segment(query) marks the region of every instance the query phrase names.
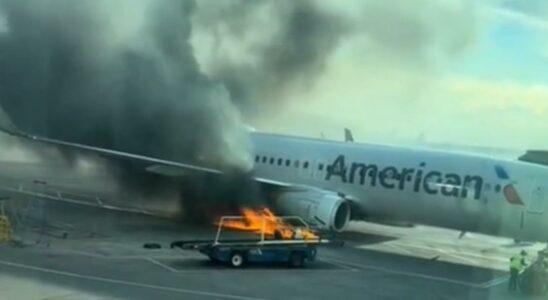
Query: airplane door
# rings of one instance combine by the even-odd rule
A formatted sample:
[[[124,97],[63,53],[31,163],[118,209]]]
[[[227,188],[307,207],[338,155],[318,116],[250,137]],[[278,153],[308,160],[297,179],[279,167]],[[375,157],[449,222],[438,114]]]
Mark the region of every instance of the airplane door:
[[[548,200],[546,192],[546,188],[538,185],[532,189],[529,200],[526,204],[524,216],[522,213],[521,229],[528,233],[531,233],[536,231],[543,226],[544,218],[545,203]]]
[[[314,174],[313,165],[312,161],[306,160],[304,160],[300,162],[299,170],[300,168],[300,176],[305,179],[312,179]]]
[[[320,180],[324,178],[325,177],[326,165],[323,161],[317,159],[313,165],[313,178],[316,180]]]
[[[547,200],[546,189],[540,186],[536,186],[533,190],[531,194],[531,201],[528,203],[527,208],[527,213],[532,214],[543,214],[545,209],[545,204]]]
[[[467,216],[466,221],[467,225],[473,228],[478,226],[482,219],[482,215],[485,211],[485,202],[481,199],[476,199],[474,186],[470,185],[471,186],[463,186],[463,189],[466,189],[466,197],[457,199],[457,206],[463,215]]]
[[[311,180],[319,180],[323,178],[326,167],[325,163],[319,160],[312,160],[308,161],[303,161],[303,165],[301,167],[301,176],[304,178]]]

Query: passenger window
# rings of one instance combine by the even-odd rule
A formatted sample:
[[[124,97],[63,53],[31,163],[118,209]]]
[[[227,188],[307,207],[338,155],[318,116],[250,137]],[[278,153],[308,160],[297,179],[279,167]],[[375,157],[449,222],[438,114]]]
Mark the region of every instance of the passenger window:
[[[281,158],[279,158],[277,162],[278,165],[282,165],[283,159]]]
[[[290,162],[291,163],[289,159],[288,158],[285,162],[286,167],[287,166],[290,166]]]
[[[269,162],[271,163],[269,164],[274,164],[274,158],[270,158]]]
[[[256,156],[255,158],[255,162],[257,162],[257,164],[260,160],[260,156]]]
[[[267,162],[267,158],[268,157],[264,156],[262,158],[262,163],[266,163]]]
[[[320,171],[323,170],[324,166],[323,164],[319,164],[318,168]]]
[[[303,166],[306,170],[307,169],[309,164],[307,160],[306,162],[304,162]]]

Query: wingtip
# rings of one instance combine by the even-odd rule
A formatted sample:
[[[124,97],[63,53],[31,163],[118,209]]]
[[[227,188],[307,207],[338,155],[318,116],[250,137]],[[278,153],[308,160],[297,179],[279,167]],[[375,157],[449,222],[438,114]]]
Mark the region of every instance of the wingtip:
[[[0,108],[0,131],[1,131],[7,134],[17,136],[22,136],[30,138],[34,138],[34,137],[22,131],[14,124],[9,116],[4,110],[1,106]]]
[[[5,132],[9,134],[13,134],[17,132],[18,130],[9,117],[0,106],[0,130]]]

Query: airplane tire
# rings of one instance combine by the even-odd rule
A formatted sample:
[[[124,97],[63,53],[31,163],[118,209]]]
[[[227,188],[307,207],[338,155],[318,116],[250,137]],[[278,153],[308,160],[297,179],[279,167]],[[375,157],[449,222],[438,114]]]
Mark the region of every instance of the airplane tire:
[[[233,252],[230,257],[230,259],[229,263],[231,267],[238,268],[243,267],[245,264],[245,260],[244,255],[240,252]]]
[[[305,260],[303,254],[299,252],[292,252],[290,256],[289,263],[291,267],[296,268],[300,268],[304,267]]]

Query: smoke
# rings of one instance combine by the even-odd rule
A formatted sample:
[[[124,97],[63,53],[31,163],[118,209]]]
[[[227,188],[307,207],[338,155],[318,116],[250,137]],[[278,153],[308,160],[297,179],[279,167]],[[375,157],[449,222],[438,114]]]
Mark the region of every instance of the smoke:
[[[0,102],[18,126],[30,132],[51,137],[167,159],[186,161],[200,158],[225,166],[246,170],[250,167],[248,146],[241,122],[240,112],[248,119],[269,114],[272,109],[280,111],[298,95],[317,88],[316,82],[330,73],[330,62],[351,46],[367,62],[382,70],[396,64],[419,69],[434,69],[448,59],[459,55],[474,42],[477,14],[472,1],[445,0],[433,4],[428,1],[346,1],[337,5],[328,1],[294,0],[275,1],[213,0],[191,1],[150,0],[80,1],[61,0],[31,1],[0,0],[0,68]]]
[[[365,111],[372,112],[395,92],[407,97],[411,86],[418,90],[423,82],[416,74],[434,73],[450,61],[462,55],[474,42],[477,32],[478,11],[471,0],[415,1],[395,0],[385,1],[245,0],[48,0],[38,1],[0,0],[0,103],[18,126],[28,132],[54,138],[172,160],[184,161],[201,160],[219,167],[248,171],[251,165],[249,142],[241,120],[252,120],[260,125],[285,122],[284,113],[298,107],[298,117],[289,130],[316,126],[318,114],[327,113],[332,117],[333,108],[340,98],[365,89],[357,103],[350,100],[338,106],[340,116],[361,122],[363,116],[355,113]],[[143,166],[124,165],[121,172],[130,177]],[[361,69],[359,73],[341,76],[339,71],[346,68]],[[314,114],[309,120],[303,112]]]
[[[273,107],[278,108],[286,96],[295,91],[309,88],[324,70],[327,59],[350,28],[343,15],[333,12],[320,1],[301,0],[297,1],[233,1],[229,0],[219,1],[198,1],[197,13],[194,18],[195,26],[193,41],[201,51],[197,52],[197,56],[207,74],[216,79],[224,82],[234,99],[246,108],[266,110]]]
[[[30,132],[54,138],[173,160],[188,160],[205,155],[208,160],[243,169],[250,167],[245,151],[235,147],[239,143],[227,143],[227,135],[230,140],[245,138],[239,127],[239,113],[230,100],[224,85],[203,75],[194,57],[192,48],[188,41],[191,31],[190,18],[195,8],[192,1],[117,0],[113,1],[20,1],[2,0],[0,6],[6,18],[7,32],[0,36],[0,97],[3,106],[17,125]]]
[[[334,3],[329,1],[206,1],[198,1],[192,40],[197,49],[196,53],[198,60],[207,74],[224,82],[235,98],[246,103],[253,102],[252,108],[278,108],[294,95],[318,88],[316,84],[318,79],[332,71],[328,67],[336,53],[349,48],[354,52],[345,54],[349,59],[368,62],[371,69],[380,70],[395,68],[419,69],[434,72],[443,67],[448,62],[460,56],[474,44],[478,31],[479,8],[471,1],[466,0],[424,1],[347,1]]]
[[[391,0],[387,1],[251,1],[252,5],[245,5],[246,0],[235,6],[234,1],[218,1],[219,5],[207,5],[208,1],[198,2],[192,39],[198,61],[207,75],[227,82],[232,95],[238,95],[250,104],[251,110],[243,110],[244,115],[260,130],[274,131],[319,137],[322,129],[331,138],[341,138],[341,128],[350,127],[361,137],[374,138],[380,135],[384,142],[393,137],[416,135],[423,129],[447,126],[447,124],[432,124],[435,115],[447,114],[454,104],[447,100],[459,97],[440,87],[451,69],[463,62],[474,49],[482,35],[485,24],[486,6],[470,0],[414,1]],[[425,117],[424,112],[437,107],[445,111]],[[420,128],[407,125],[410,123],[419,124]]]
[[[334,14],[314,1],[229,1],[115,0],[84,1],[62,0],[28,1],[0,0],[0,103],[15,123],[25,131],[48,137],[171,160],[205,162],[218,167],[248,171],[251,165],[249,141],[243,129],[240,112],[255,114],[267,104],[278,108],[283,97],[294,89],[308,88],[322,71],[327,58],[348,29],[341,15]],[[150,177],[139,178],[140,165],[125,164],[113,167],[121,176],[142,183],[151,181]],[[249,53],[236,50],[247,63],[224,56],[225,43],[239,45],[243,38]],[[215,44],[208,49],[200,47],[199,38],[211,34],[215,35]],[[253,32],[254,22],[272,13],[263,26],[268,32]],[[214,55],[205,60],[203,54],[212,51]],[[225,39],[225,26],[230,32],[229,39]],[[66,157],[76,160],[69,152]]]

